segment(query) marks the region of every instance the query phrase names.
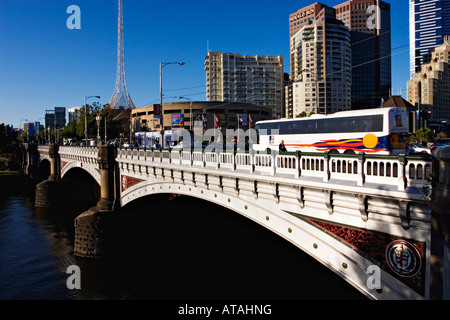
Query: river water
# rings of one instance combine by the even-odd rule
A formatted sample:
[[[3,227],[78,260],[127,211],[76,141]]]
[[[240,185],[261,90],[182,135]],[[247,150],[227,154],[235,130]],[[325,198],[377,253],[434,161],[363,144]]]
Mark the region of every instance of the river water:
[[[366,300],[361,294],[342,279],[290,243],[239,214],[198,199],[180,197],[169,201],[166,196],[156,196],[143,199],[129,205],[119,214],[116,222],[117,234],[113,250],[103,259],[86,259],[75,256],[73,252],[74,238],[74,218],[84,211],[69,202],[64,209],[39,209],[34,207],[34,187],[27,188],[20,186],[2,188],[0,196],[0,300],[213,300],[231,299],[260,300]],[[80,266],[81,273],[81,289],[70,290],[67,286],[67,268],[72,265]]]

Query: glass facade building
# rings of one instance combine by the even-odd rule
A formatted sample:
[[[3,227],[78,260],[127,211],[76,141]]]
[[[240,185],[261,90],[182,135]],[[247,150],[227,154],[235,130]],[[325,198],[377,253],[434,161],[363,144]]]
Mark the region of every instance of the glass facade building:
[[[420,70],[421,64],[429,62],[431,57],[431,50],[443,44],[445,36],[450,36],[450,0],[410,0],[410,75],[412,75]]]
[[[351,0],[335,6],[337,19],[341,19],[350,30],[351,35],[352,57],[352,109],[359,109],[376,108],[381,106],[383,100],[388,100],[391,93],[392,81],[391,58],[391,17],[390,4],[379,0]]]

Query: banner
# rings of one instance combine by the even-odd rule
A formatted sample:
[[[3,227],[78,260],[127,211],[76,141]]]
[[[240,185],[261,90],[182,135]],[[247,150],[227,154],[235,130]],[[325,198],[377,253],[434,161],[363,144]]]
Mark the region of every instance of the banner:
[[[28,133],[30,137],[34,135],[34,124],[30,123],[28,125]]]
[[[40,122],[35,122],[35,133],[39,133],[40,131]]]
[[[214,116],[214,127],[215,129],[219,129],[219,119],[216,115],[215,113]]]
[[[160,104],[155,104],[154,107],[154,116],[161,116],[162,112],[162,109]]]
[[[159,118],[154,118],[153,121],[153,125],[155,129],[158,128],[160,128],[160,124],[161,122]]]
[[[175,128],[184,128],[184,114],[173,114],[172,117],[172,127]]]
[[[250,114],[249,116],[249,129],[253,128],[253,120]]]

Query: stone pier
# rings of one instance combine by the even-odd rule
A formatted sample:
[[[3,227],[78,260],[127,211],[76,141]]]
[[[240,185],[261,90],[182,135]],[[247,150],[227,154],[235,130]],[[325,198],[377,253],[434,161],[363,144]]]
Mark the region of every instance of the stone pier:
[[[433,186],[431,205],[433,210],[432,225],[431,271],[430,273],[431,279],[431,298],[435,300],[450,300],[450,147],[445,148],[439,148],[433,151],[433,165],[432,188]]]
[[[60,180],[60,170],[59,147],[57,144],[49,144],[50,170],[50,175],[47,180],[40,183],[36,186],[35,197],[35,206],[41,208],[45,208],[54,207],[59,205],[63,203],[65,198],[65,189],[63,184]]]
[[[74,252],[77,256],[93,258],[102,256],[104,252],[104,243],[107,238],[108,222],[112,220],[114,211],[115,192],[116,162],[117,150],[114,146],[108,145],[100,145],[99,149],[97,161],[98,162],[101,176],[101,198],[98,204],[79,216],[75,220],[75,237]]]

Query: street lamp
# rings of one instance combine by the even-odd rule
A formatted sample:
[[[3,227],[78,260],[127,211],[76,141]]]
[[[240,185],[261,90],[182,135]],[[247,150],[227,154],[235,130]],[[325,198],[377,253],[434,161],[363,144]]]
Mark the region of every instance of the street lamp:
[[[183,62],[160,62],[160,100],[161,116],[161,120],[160,124],[161,128],[161,138],[163,138],[164,125],[164,121],[163,102],[162,75],[162,68],[170,64],[177,64],[181,66],[185,65],[185,63]]]
[[[85,118],[85,138],[86,146],[88,146],[88,142],[87,127],[87,108],[86,101],[91,98],[95,98],[99,99],[102,97],[98,96],[85,96],[84,100]]]
[[[192,100],[190,98],[184,97],[179,97],[179,99],[186,99],[190,101],[190,131],[192,131],[192,124],[193,120],[192,115]]]
[[[99,145],[101,141],[100,132],[100,121],[102,120],[102,116],[101,115],[97,115],[96,117],[97,125],[97,145]]]

